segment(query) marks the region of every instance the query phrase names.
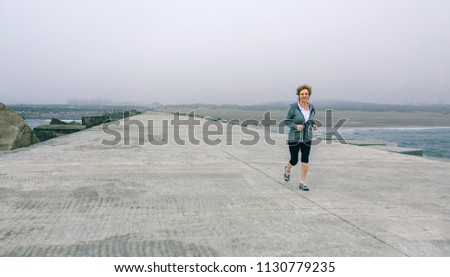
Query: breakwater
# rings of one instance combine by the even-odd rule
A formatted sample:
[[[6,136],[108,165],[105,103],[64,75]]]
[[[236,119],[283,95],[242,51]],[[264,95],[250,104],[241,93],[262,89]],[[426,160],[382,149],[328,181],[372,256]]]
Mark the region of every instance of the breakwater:
[[[285,143],[286,135],[271,134],[277,144],[269,146],[263,139],[251,146],[241,145],[240,141],[249,137],[238,128],[233,128],[233,144],[207,145],[200,125],[194,128],[201,144],[178,145],[170,135],[168,145],[139,144],[140,131],[135,125],[129,129],[129,146],[122,143],[111,146],[102,145],[101,141],[108,137],[99,126],[15,151],[0,153],[0,185],[1,207],[4,212],[0,229],[0,256],[238,256],[383,256],[450,256],[448,244],[450,215],[446,210],[450,193],[450,163],[391,153],[347,144],[320,144],[312,147],[309,177],[310,192],[298,190],[299,166],[292,170],[290,183],[283,182],[282,171],[290,155]],[[154,121],[153,134],[162,134],[162,126],[159,122],[173,120],[169,114],[146,113],[132,118],[143,122]],[[189,140],[185,125],[180,134],[182,140]],[[125,130],[112,125],[123,137]],[[228,138],[224,135],[214,135],[224,141]],[[169,133],[174,134],[173,126],[169,125]],[[262,139],[265,132],[256,130]]]

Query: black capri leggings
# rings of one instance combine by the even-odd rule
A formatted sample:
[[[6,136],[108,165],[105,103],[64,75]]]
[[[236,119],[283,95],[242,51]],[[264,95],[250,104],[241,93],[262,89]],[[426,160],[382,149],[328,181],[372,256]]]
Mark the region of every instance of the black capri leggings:
[[[301,162],[304,163],[309,163],[309,158],[311,147],[311,143],[310,141],[308,142],[288,142],[290,154],[291,158],[289,162],[292,166],[295,166],[298,162],[299,151],[301,151]]]

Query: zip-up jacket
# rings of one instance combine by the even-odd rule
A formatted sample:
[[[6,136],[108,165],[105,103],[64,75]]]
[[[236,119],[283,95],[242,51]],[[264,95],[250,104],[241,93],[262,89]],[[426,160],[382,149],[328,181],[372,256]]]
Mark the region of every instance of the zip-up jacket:
[[[310,108],[310,115],[309,119],[305,123],[305,119],[300,109],[298,103],[293,103],[290,107],[285,120],[285,125],[289,127],[288,142],[308,142],[312,140],[313,136],[313,130],[312,126],[314,125],[315,107],[310,103],[308,103]],[[301,131],[297,131],[297,125],[304,125],[304,129]]]

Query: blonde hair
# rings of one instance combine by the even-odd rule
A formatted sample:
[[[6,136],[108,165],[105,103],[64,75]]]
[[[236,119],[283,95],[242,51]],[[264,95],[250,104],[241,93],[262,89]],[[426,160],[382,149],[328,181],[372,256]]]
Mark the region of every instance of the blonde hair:
[[[299,97],[300,91],[302,91],[303,89],[307,89],[310,97],[312,94],[312,90],[311,86],[307,85],[308,84],[304,84],[302,85],[297,88],[297,93],[296,93]]]

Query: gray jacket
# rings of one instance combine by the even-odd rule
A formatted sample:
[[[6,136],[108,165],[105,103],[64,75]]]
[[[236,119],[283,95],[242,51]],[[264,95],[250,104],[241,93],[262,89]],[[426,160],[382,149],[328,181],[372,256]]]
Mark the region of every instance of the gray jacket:
[[[313,138],[313,130],[312,126],[314,125],[315,107],[309,102],[310,110],[310,115],[309,120],[305,122],[305,119],[301,111],[300,111],[298,103],[293,103],[290,107],[285,120],[285,125],[289,127],[289,131],[288,140],[290,142],[310,142]],[[297,131],[297,125],[301,125],[300,124],[305,126],[302,131]]]

